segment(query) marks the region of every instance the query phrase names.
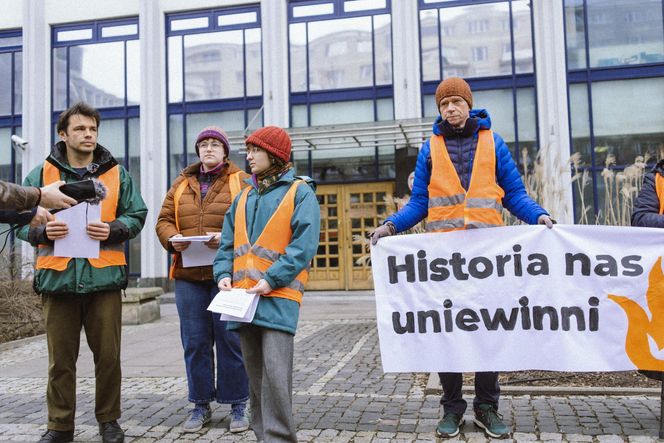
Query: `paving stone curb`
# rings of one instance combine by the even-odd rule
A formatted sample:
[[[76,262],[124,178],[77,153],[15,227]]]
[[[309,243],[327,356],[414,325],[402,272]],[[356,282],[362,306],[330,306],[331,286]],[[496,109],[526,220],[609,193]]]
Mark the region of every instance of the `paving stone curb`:
[[[658,388],[612,387],[590,387],[558,386],[554,387],[548,386],[530,386],[508,385],[501,385],[501,395],[538,395],[561,396],[575,395],[592,396],[615,396],[636,395],[659,396],[662,391]],[[424,393],[426,395],[442,395],[442,390],[437,373],[430,373]],[[474,386],[464,385],[462,389],[463,393],[470,394],[474,394]]]

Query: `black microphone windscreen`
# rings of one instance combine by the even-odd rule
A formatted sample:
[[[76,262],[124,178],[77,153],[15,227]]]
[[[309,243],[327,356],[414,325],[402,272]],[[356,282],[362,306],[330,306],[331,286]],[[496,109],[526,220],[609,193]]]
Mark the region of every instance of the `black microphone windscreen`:
[[[87,202],[97,204],[104,199],[107,193],[107,189],[102,182],[97,179],[88,179],[64,184],[59,188],[61,192],[75,199],[78,203],[83,202]]]

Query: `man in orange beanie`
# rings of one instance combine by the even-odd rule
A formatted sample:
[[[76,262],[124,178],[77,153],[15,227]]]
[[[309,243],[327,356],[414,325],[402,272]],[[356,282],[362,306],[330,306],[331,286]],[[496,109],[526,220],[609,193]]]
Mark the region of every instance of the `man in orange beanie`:
[[[251,424],[258,441],[273,442],[298,442],[292,412],[292,381],[294,337],[299,317],[299,309],[308,273],[308,267],[318,248],[320,223],[320,212],[313,182],[295,175],[290,161],[291,139],[284,130],[273,125],[257,130],[246,139],[247,158],[253,177],[248,181],[252,186],[245,188],[231,206],[223,225],[221,245],[213,264],[214,276],[221,291],[242,288],[260,297],[252,323],[230,323],[229,327],[239,330],[242,352],[250,384]]]
[[[554,223],[545,210],[529,197],[507,146],[499,135],[491,131],[491,120],[485,109],[472,109],[473,98],[470,86],[462,78],[452,77],[441,82],[436,89],[435,98],[440,115],[433,124],[433,136],[424,143],[418,155],[411,197],[407,205],[391,216],[371,234],[371,242],[375,245],[379,238],[407,230],[427,217],[426,232],[441,232],[464,229],[502,226],[502,209],[506,208],[518,218],[529,224],[544,224],[551,229]],[[500,438],[509,436],[509,428],[501,421],[497,411],[500,391],[497,372],[477,372],[475,376],[474,422],[491,437]],[[444,391],[441,401],[445,415],[438,425],[436,431],[439,437],[454,437],[459,434],[467,405],[462,396],[462,373],[438,373]],[[465,211],[472,205],[474,211]]]

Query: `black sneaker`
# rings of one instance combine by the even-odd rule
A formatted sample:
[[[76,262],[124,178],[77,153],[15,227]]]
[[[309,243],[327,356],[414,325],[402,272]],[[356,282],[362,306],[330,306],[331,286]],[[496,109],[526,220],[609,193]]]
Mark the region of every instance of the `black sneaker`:
[[[498,414],[495,408],[490,404],[480,404],[475,410],[475,415],[474,422],[478,427],[482,428],[487,435],[491,437],[501,439],[509,436],[509,428],[502,422],[500,414]]]
[[[439,421],[436,429],[436,433],[439,437],[446,438],[454,437],[458,435],[460,431],[460,427],[464,424],[464,420],[463,416],[451,412],[444,414],[444,418]]]
[[[99,424],[99,432],[102,437],[102,443],[124,443],[124,433],[119,425],[116,420],[108,422]]]
[[[44,433],[38,443],[66,443],[73,441],[74,430],[68,431],[63,431],[51,430],[49,429],[45,434]]]

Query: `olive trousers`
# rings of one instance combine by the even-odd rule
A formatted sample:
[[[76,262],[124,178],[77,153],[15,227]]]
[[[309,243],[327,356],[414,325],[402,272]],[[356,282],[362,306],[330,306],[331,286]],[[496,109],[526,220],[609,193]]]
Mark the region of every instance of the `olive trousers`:
[[[117,420],[120,416],[121,367],[120,354],[122,305],[120,289],[86,294],[66,294],[46,295],[42,297],[47,339],[49,361],[47,395],[48,419],[48,429],[63,431],[73,430],[76,405],[76,365],[80,349],[81,329],[85,331],[86,340],[93,355],[95,371],[95,414],[97,421],[101,423]]]

